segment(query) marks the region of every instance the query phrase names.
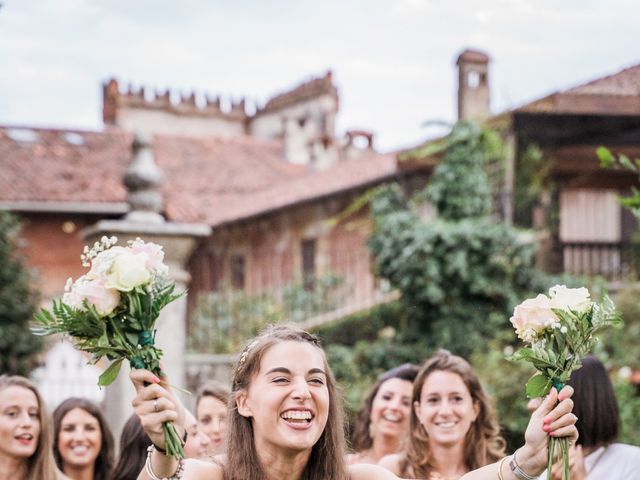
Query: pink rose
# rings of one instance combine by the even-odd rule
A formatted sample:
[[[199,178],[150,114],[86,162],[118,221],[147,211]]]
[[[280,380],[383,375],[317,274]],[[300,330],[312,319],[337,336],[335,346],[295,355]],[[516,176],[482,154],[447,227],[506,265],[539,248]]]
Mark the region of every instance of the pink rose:
[[[163,247],[157,244],[149,242],[145,242],[139,238],[131,243],[130,247],[133,254],[145,254],[147,259],[146,266],[149,270],[161,275],[168,273],[168,267],[163,263],[164,255]]]
[[[94,280],[82,275],[73,285],[70,291],[64,294],[62,302],[79,310],[85,310],[84,301],[86,300],[89,304],[93,305],[99,314],[105,316],[110,314],[118,305],[120,301],[120,296],[118,291],[111,289],[105,287],[103,279]]]
[[[551,302],[549,298],[543,294],[539,294],[536,298],[524,300],[520,305],[516,306],[513,315],[510,320],[516,331],[517,336],[526,342],[532,342],[538,334],[557,323],[558,319],[551,309]]]

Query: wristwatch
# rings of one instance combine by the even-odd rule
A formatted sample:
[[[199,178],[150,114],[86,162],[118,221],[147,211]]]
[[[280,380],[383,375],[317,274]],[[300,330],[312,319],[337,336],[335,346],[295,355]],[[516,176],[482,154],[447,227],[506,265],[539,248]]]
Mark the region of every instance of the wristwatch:
[[[509,466],[512,472],[518,479],[523,480],[537,480],[539,476],[533,476],[529,475],[523,471],[517,463],[516,458],[517,449],[512,456],[509,462]]]

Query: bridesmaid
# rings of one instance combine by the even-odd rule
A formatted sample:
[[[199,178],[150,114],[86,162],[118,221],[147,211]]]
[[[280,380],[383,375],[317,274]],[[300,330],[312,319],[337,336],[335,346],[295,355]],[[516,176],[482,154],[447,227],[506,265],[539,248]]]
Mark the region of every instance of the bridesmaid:
[[[34,385],[24,377],[16,376],[0,375],[0,480],[55,480],[68,479],[57,470],[53,454],[53,435],[50,418],[46,411],[42,398]]]

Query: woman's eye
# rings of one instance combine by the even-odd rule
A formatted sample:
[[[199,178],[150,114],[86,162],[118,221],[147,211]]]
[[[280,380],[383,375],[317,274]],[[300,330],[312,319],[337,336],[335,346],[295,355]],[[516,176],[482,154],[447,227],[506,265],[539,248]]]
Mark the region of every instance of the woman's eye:
[[[322,379],[318,378],[317,378],[310,379],[310,382],[319,385],[324,385],[324,381]]]
[[[382,398],[383,400],[390,401],[392,399],[392,395],[386,394],[387,395],[383,395]]]
[[[278,378],[274,378],[273,381],[275,383],[286,383],[288,380],[284,377],[276,377]]]

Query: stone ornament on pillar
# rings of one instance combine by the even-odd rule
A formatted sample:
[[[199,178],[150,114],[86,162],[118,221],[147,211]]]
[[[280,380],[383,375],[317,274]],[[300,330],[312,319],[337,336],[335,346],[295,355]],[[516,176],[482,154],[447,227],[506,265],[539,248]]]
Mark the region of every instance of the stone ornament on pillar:
[[[116,236],[122,244],[139,237],[148,242],[152,242],[163,246],[170,277],[176,284],[176,291],[186,291],[190,278],[186,267],[192,252],[197,246],[200,240],[211,235],[211,227],[204,224],[189,224],[166,221],[161,213],[164,209],[160,186],[165,176],[155,163],[150,135],[137,133],[132,144],[132,162],[122,179],[126,187],[130,211],[122,220],[101,220],[83,232],[83,238],[91,244],[104,235],[108,237]],[[163,310],[157,322],[156,344],[164,350],[163,370],[167,373],[172,384],[184,388],[186,382],[185,367],[187,311],[186,298],[184,296],[170,304]],[[117,437],[122,426],[131,413],[131,401],[136,393],[127,377],[121,374],[113,385],[106,389],[105,408],[108,419]]]
[[[125,220],[155,224],[164,222],[165,220],[161,213],[163,209],[163,198],[159,187],[165,179],[161,170],[156,165],[152,148],[152,137],[149,133],[136,132],[132,146],[133,160],[123,178],[124,184],[127,188],[127,197],[130,208],[130,212],[126,215]]]

